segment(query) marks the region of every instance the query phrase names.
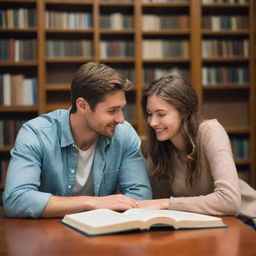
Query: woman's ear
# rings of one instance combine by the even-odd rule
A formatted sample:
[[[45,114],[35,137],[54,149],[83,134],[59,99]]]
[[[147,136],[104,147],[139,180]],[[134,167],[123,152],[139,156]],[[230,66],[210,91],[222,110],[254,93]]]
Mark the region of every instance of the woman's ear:
[[[80,97],[76,99],[76,103],[77,111],[83,113],[83,112],[87,112],[87,111],[89,107],[89,105],[87,101],[81,97]]]

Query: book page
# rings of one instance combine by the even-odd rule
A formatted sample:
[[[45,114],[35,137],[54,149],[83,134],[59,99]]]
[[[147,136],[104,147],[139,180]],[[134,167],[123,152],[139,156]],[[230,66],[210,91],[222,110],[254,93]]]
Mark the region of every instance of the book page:
[[[130,209],[132,210],[128,210],[122,214],[129,216],[129,215],[133,217],[133,219],[145,221],[147,221],[153,218],[158,217],[168,217],[175,220],[176,221],[180,221],[184,220],[189,221],[187,220],[194,221],[199,221],[216,220],[219,218],[215,217],[199,214],[194,213],[186,212],[171,210],[160,210],[140,209]]]
[[[106,234],[110,233],[121,232],[136,229],[140,229],[142,221],[134,221],[132,217],[124,215],[124,214],[107,209],[97,209],[99,210],[94,210],[75,214],[65,215],[62,221],[62,223],[66,224],[76,229],[89,235],[93,235]]]
[[[134,218],[132,218],[128,216],[126,216],[121,213],[114,211],[106,209],[98,209],[100,210],[96,210],[79,213],[69,215],[72,216],[72,219],[80,222],[89,224],[92,227],[100,227],[105,226],[122,223],[128,221],[129,221]]]
[[[138,220],[146,222],[151,219],[156,217],[165,216],[166,216],[166,214],[162,215],[161,212],[163,210],[155,210],[145,209],[141,209],[133,208],[135,209],[131,209],[124,212],[123,215],[127,216],[131,216],[134,220]]]

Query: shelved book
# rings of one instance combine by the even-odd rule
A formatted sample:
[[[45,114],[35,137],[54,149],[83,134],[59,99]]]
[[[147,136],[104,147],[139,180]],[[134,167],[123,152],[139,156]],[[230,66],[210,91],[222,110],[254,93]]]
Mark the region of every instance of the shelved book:
[[[187,212],[168,210],[133,209],[128,210],[122,213],[107,209],[97,209],[97,210],[65,215],[61,222],[66,225],[89,236],[112,234],[136,230],[146,231],[153,227],[169,227],[175,229],[189,229],[212,228],[221,228],[226,227],[221,218],[205,215]]]

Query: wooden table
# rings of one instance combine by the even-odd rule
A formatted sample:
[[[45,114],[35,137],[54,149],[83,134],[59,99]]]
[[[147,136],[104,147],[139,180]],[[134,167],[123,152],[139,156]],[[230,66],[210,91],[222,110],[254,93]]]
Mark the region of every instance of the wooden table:
[[[0,255],[37,256],[58,255],[65,256],[94,255],[92,256],[131,255],[135,256],[152,255],[179,255],[177,256],[187,255],[191,256],[196,255],[217,256],[221,255],[226,256],[241,255],[245,256],[250,255],[256,255],[256,232],[248,227],[237,219],[232,217],[224,217],[223,219],[229,228],[222,228],[191,230],[165,231],[135,232],[124,234],[93,237],[89,237],[70,228],[60,223],[60,219],[39,219],[35,220],[27,219],[8,219],[0,216]]]

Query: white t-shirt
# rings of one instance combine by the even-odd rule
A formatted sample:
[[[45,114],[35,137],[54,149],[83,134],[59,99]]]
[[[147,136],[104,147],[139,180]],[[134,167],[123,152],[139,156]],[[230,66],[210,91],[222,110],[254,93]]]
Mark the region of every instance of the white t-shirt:
[[[87,195],[89,196],[94,194],[93,186],[93,182],[92,167],[95,151],[97,140],[92,144],[92,146],[85,151],[83,151],[78,148],[79,152],[79,156],[77,169],[75,187],[74,185],[73,191],[73,195]]]

